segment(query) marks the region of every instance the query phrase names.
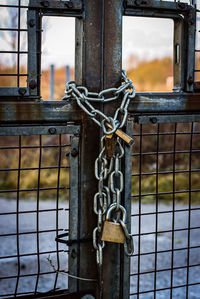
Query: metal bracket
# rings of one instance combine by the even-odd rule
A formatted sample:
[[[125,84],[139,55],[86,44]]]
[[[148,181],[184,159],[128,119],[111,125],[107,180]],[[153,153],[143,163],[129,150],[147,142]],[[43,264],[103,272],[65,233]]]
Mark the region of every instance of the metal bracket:
[[[92,242],[92,238],[72,239],[70,239],[66,240],[62,238],[67,237],[69,237],[69,233],[62,233],[64,234],[59,234],[58,237],[55,238],[55,241],[61,243],[66,244],[68,246],[72,246],[74,244],[84,243],[88,242]]]

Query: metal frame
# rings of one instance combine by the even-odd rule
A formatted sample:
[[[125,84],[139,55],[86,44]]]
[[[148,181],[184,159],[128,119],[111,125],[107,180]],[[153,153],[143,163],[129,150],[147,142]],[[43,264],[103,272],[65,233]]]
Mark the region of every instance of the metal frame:
[[[69,261],[69,273],[78,277],[98,279],[96,264],[96,254],[91,242],[81,242],[91,238],[93,229],[96,224],[96,216],[93,212],[93,196],[98,188],[93,169],[95,160],[98,155],[98,147],[100,139],[100,131],[86,115],[72,101],[52,102],[38,101],[40,97],[40,91],[41,19],[43,15],[59,15],[76,18],[76,83],[87,87],[90,91],[96,91],[113,86],[119,86],[121,82],[122,19],[123,15],[140,16],[168,17],[174,19],[175,25],[175,39],[174,44],[176,49],[180,48],[180,59],[176,55],[174,69],[177,78],[175,85],[178,92],[170,93],[147,93],[137,94],[129,108],[130,115],[134,118],[134,122],[143,123],[162,123],[180,121],[199,121],[200,103],[200,94],[187,92],[193,91],[194,59],[194,43],[195,23],[194,8],[180,2],[176,3],[165,1],[138,1],[124,0],[99,1],[87,0],[83,2],[79,0],[69,1],[42,1],[30,0],[28,15],[29,49],[28,78],[28,89],[10,88],[0,89],[0,94],[3,101],[0,102],[0,131],[2,135],[41,134],[62,134],[66,132],[77,135],[72,138],[72,146],[75,150],[70,159],[75,171],[71,174],[70,224],[72,228],[70,232],[70,239],[77,240],[70,248]],[[120,245],[108,244],[104,251],[104,267],[103,271],[104,287],[103,299],[128,298],[129,282],[127,276],[130,270],[130,264]],[[81,294],[92,294],[98,298],[98,289],[95,282],[69,278],[69,291]],[[128,210],[129,214],[127,226],[130,227],[131,150],[126,148],[126,156],[123,168],[126,174],[125,180],[127,185],[123,199],[123,203]],[[97,104],[99,109],[103,109],[106,114],[112,115],[117,106],[115,103],[105,105]],[[132,133],[133,120],[129,118],[126,129],[128,134]],[[184,59],[187,59],[187,67],[184,67]]]
[[[195,63],[195,40],[196,18],[196,11],[194,7],[185,3],[164,1],[160,2],[156,1],[137,1],[127,0],[122,2],[120,5],[121,12],[126,16],[135,16],[165,18],[170,18],[174,20],[174,91],[179,92],[193,92],[196,85],[194,81]],[[38,100],[40,99],[40,87],[41,65],[41,35],[42,31],[41,27],[42,23],[42,16],[56,16],[75,17],[79,19],[84,19],[85,9],[83,12],[83,4],[81,0],[65,1],[51,0],[45,1],[29,0],[27,19],[28,43],[28,70],[27,87],[14,88],[6,87],[0,88],[0,96],[7,98],[29,99]],[[80,72],[78,64],[82,64],[81,68],[83,68],[84,61],[80,62],[78,58],[76,65],[76,72]],[[121,43],[116,43],[116,51],[120,51],[121,47]],[[76,49],[77,57],[79,56],[78,52],[80,48],[79,45]],[[20,35],[21,29],[19,24],[18,33]],[[18,7],[20,11],[20,3]],[[125,7],[122,7],[123,2]]]
[[[28,19],[28,54],[29,52],[28,61],[28,80],[29,92],[30,96],[34,96],[34,98],[40,98],[40,87],[41,65],[41,45],[42,23],[42,16],[52,16],[75,17],[82,17],[82,1],[78,0],[63,2],[65,1],[45,1],[29,0]]]
[[[18,24],[18,51],[16,52],[18,56],[18,64],[20,60],[19,56],[22,52],[20,48],[20,33],[27,30],[28,34],[28,54],[28,67],[27,86],[21,87],[0,87],[0,97],[7,98],[11,98],[21,100],[40,100],[40,88],[41,66],[41,45],[42,23],[42,16],[54,16],[77,17],[82,17],[82,1],[80,0],[67,1],[51,0],[45,1],[29,0],[29,4],[23,7],[19,1],[19,5],[7,5],[7,7],[13,7],[18,8],[19,17]],[[21,29],[20,24],[20,8],[28,8],[27,15],[27,29]],[[18,65],[18,71],[17,77],[21,76],[20,75],[20,70]],[[14,28],[10,28],[7,30],[11,30]],[[5,4],[0,6],[5,7]]]
[[[47,253],[40,249],[40,240],[39,235],[42,233],[50,233],[55,232],[57,237],[61,230],[59,226],[59,211],[64,209],[59,207],[59,190],[70,189],[71,196],[69,205],[74,207],[74,195],[78,198],[75,192],[79,189],[78,168],[78,156],[76,159],[74,152],[75,147],[79,150],[78,146],[79,140],[80,126],[69,124],[58,125],[54,124],[52,125],[33,125],[19,126],[17,127],[1,125],[0,130],[0,136],[18,136],[19,146],[6,146],[0,147],[1,150],[19,150],[19,165],[18,169],[5,169],[6,172],[14,171],[18,173],[17,178],[17,186],[16,190],[1,190],[1,193],[15,192],[17,193],[16,206],[17,204],[16,211],[10,211],[7,213],[1,212],[1,217],[8,215],[12,215],[16,216],[16,232],[9,234],[0,235],[1,237],[12,236],[17,238],[17,252],[16,256],[12,256],[6,255],[0,259],[17,258],[18,264],[18,271],[15,276],[1,277],[1,279],[11,279],[16,277],[17,279],[15,292],[9,296],[23,295],[30,296],[30,298],[43,297],[43,295],[51,298],[50,293],[39,295],[38,294],[37,290],[39,278],[43,275],[43,276],[54,273],[52,269],[43,273],[40,266],[40,259],[42,255],[49,254],[56,254],[58,266],[58,271],[62,271],[59,255],[62,251],[56,242],[56,251],[50,250]],[[60,186],[60,169],[64,168],[61,164],[61,150],[66,144],[63,145],[61,139],[61,135],[67,135],[74,135],[71,139],[70,164],[70,188]],[[53,170],[58,169],[58,174],[57,187],[51,188],[53,187],[41,188],[40,183],[41,169],[49,169]],[[24,190],[20,186],[21,171],[26,171],[35,170],[33,171],[38,171],[38,180],[37,187]],[[37,192],[37,203],[36,208],[30,210],[26,209],[25,211],[20,208],[20,195],[22,191]],[[23,155],[23,151],[29,149],[39,149],[39,162],[38,166],[34,168],[26,167],[21,167]],[[41,163],[42,153],[45,149],[52,149],[59,148],[58,159],[58,166],[49,167],[43,167]],[[47,209],[42,208],[39,206],[40,198],[40,192],[44,191],[53,190],[57,191],[56,200],[56,207]],[[27,235],[30,234],[37,237],[37,247],[35,252],[21,254],[21,244],[22,240],[18,236]],[[56,225],[55,229],[41,229],[39,225],[39,216],[41,212],[47,213],[52,211],[56,213]],[[38,269],[37,273],[28,272],[24,275],[21,274],[21,265],[20,260],[27,256],[37,256],[37,261]],[[26,293],[18,293],[18,289],[19,279],[22,277],[36,277],[35,294],[34,291]],[[21,231],[19,216],[25,213],[29,213],[29,215],[36,215],[36,229],[35,231],[24,228],[22,232]],[[42,135],[59,135],[59,144],[55,145],[42,145]],[[38,135],[39,141],[39,145],[22,145],[22,136]],[[68,293],[61,291],[55,291],[53,295],[59,298],[68,297]],[[81,298],[81,295],[77,294],[72,293],[72,297]],[[71,224],[72,219],[71,218],[75,210],[73,209],[69,216]],[[58,276],[57,272],[55,279],[54,289],[55,288]],[[69,233],[69,237],[73,237],[72,229]],[[71,272],[71,265],[69,262],[69,268],[67,273]],[[75,216],[73,219],[73,224],[78,220]],[[71,252],[71,247],[68,251],[67,247],[65,250],[66,253]],[[65,211],[69,212],[70,207]]]
[[[194,81],[195,59],[195,40],[196,18],[196,9],[192,6],[185,3],[178,2],[158,1],[139,1],[127,0],[124,13],[126,17],[127,16],[153,17],[158,18],[168,18],[173,19],[174,23],[174,57],[173,61],[174,73],[174,86],[173,91],[179,92],[183,91],[188,92],[194,91]]]

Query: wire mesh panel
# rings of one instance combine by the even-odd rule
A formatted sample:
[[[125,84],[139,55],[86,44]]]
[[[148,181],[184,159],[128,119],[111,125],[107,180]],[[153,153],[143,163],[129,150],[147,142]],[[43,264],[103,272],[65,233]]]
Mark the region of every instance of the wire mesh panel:
[[[81,15],[82,2],[79,0],[69,4],[68,1],[63,1],[57,0],[51,1],[23,0],[0,0],[0,97],[4,97],[4,99],[10,97],[17,99],[24,98],[40,99],[40,84],[42,71],[41,70],[41,62],[42,48],[43,52],[48,51],[44,47],[44,41],[46,34],[47,23],[43,17],[46,16],[77,16],[77,13]]]
[[[63,272],[68,273],[68,249],[66,245],[55,241],[55,239],[62,232],[68,233],[69,229],[68,223],[69,217],[69,166],[70,135],[66,134],[60,134],[56,135],[9,136],[0,137],[0,153],[1,157],[0,176],[0,297],[13,297],[18,295],[22,295],[43,293],[59,289],[63,290],[68,288],[68,278]]]
[[[0,0],[0,13],[1,17],[0,26],[0,39],[1,43],[0,52],[0,87],[27,87],[27,80],[28,72],[27,68],[28,54],[28,41],[27,16],[28,0]],[[22,88],[19,92],[23,92]]]
[[[200,123],[175,123],[171,124],[139,125],[135,124],[134,132],[135,144],[133,148],[132,199],[132,230],[135,246],[135,252],[131,259],[131,274],[130,272],[131,285],[130,298],[199,298],[200,286],[200,257],[199,253],[200,243],[200,228],[199,224],[200,208],[200,182],[199,178],[200,166],[199,154],[200,134]]]

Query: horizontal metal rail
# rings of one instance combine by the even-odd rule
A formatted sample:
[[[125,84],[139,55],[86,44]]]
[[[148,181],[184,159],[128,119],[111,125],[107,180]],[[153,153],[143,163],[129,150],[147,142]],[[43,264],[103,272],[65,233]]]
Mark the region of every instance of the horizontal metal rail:
[[[76,103],[72,102],[58,101],[27,102],[0,102],[0,119],[1,123],[5,122],[7,123],[22,122],[26,123],[39,122],[42,118],[43,123],[48,122],[80,122],[83,116],[83,112],[77,108]],[[131,114],[140,113],[186,113],[193,112],[197,113],[200,112],[200,94],[195,94],[159,93],[152,94],[146,93],[141,94],[136,94],[136,97],[130,102],[129,111]],[[190,117],[193,117],[199,119],[199,115]],[[176,116],[172,116],[174,120]],[[165,116],[166,119],[169,116]]]

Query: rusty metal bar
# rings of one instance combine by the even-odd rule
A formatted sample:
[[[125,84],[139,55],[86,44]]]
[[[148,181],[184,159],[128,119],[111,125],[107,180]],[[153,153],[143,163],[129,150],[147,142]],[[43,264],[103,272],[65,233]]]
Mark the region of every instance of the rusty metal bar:
[[[84,3],[84,15],[83,19],[76,19],[76,32],[75,43],[76,47],[75,76],[75,80],[79,85],[83,85],[92,91],[101,91],[103,79],[102,76],[103,72],[102,67],[103,43],[102,36],[103,32],[102,13],[103,1],[86,0]],[[80,147],[80,178],[79,209],[80,209],[79,218],[79,238],[82,239],[92,238],[92,233],[97,222],[97,218],[93,210],[93,198],[97,188],[97,182],[94,175],[94,163],[99,151],[99,145],[100,133],[99,128],[94,125],[93,121],[83,114]],[[96,253],[91,242],[79,243],[78,272],[77,270],[78,275],[84,278],[94,279],[98,280],[98,273],[96,263]],[[77,280],[77,287],[78,291],[86,291],[89,289],[95,296],[95,298],[99,298],[99,290],[96,282],[85,281]],[[77,114],[79,113],[77,109]]]
[[[50,122],[58,122],[77,121],[81,121],[82,116],[82,112],[77,109],[77,105],[74,103],[66,103],[66,101],[50,102],[45,101],[43,102],[32,102],[0,102],[0,122],[3,123],[32,123],[37,122],[41,123]]]
[[[200,111],[200,94],[190,94],[178,93],[180,94],[172,93],[142,93],[136,95],[135,99],[131,102],[129,106],[129,110],[131,113],[134,112],[142,113],[146,112],[153,113],[167,113],[174,112],[172,113],[183,112],[192,112],[190,111],[196,112]]]
[[[103,60],[104,66],[104,82],[103,88],[116,87],[120,86],[121,80],[122,56],[122,22],[123,0],[113,0],[111,1],[104,1],[104,56]],[[103,298],[108,299],[123,298],[127,298],[123,293],[123,268],[124,258],[123,253],[119,244],[107,242],[103,252]],[[113,103],[104,105],[104,112],[108,115],[113,115],[114,111],[119,103]]]
[[[70,208],[69,217],[69,225],[70,229],[69,234],[69,240],[79,240],[79,227],[78,229],[79,221],[79,216],[80,212],[79,207],[79,184],[78,180],[79,176],[78,171],[79,173],[79,136],[73,136],[71,138],[71,142],[70,165],[70,187],[69,210]],[[69,262],[68,260],[69,268],[69,273],[74,276],[78,276],[78,262],[79,264],[78,255],[78,243],[73,243],[69,248]],[[78,287],[78,280],[73,278],[68,277],[69,285],[69,290],[71,293],[77,291]]]
[[[77,108],[77,103],[65,101],[56,101],[52,102],[50,101],[32,102],[0,102],[0,119],[1,123],[5,122],[10,123],[25,123],[40,122],[42,119],[42,122],[65,122],[69,121],[80,122],[85,114]],[[129,113],[177,113],[184,112],[182,113],[196,112],[200,111],[200,93],[194,93],[189,94],[183,93],[138,93],[135,98],[131,102],[129,108]],[[92,83],[94,86],[94,77],[91,76]],[[77,76],[77,80],[81,80],[80,78],[81,74]],[[93,123],[92,122],[92,127],[97,128]],[[89,80],[88,76],[85,80]]]
[[[194,9],[190,9],[185,21],[185,26],[187,29],[187,47],[186,45],[187,53],[187,63],[186,67],[187,73],[187,82],[186,91],[191,92],[195,91],[194,90],[195,72],[195,45],[196,25],[196,10]]]
[[[28,37],[28,53],[29,51],[28,60],[28,81],[29,91],[30,95],[37,96],[39,96],[40,88],[40,71],[38,63],[39,53],[37,52],[41,52],[41,43],[39,42],[41,38],[41,32],[40,34],[41,26],[41,22],[40,18],[35,10],[28,10],[27,15]]]

